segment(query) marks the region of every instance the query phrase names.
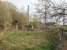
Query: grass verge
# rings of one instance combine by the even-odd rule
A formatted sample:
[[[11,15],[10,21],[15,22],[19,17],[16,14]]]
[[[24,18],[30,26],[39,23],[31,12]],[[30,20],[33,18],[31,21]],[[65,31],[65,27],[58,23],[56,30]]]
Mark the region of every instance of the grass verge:
[[[5,33],[4,32],[0,33],[0,50],[54,50],[54,45],[56,40],[53,40],[56,39],[57,34],[56,34],[57,32],[56,32],[55,33],[53,32],[53,34],[52,33],[49,34],[49,33],[44,33],[44,32],[5,32]],[[52,35],[51,34],[52,34]]]

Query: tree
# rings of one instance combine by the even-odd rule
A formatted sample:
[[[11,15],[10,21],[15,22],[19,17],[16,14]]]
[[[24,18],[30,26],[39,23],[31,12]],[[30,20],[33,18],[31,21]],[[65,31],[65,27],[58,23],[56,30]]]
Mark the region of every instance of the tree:
[[[24,13],[19,11],[16,7],[16,6],[9,2],[5,2],[4,0],[4,2],[0,1],[0,25],[2,23],[3,26],[4,24],[4,28],[10,28],[12,25],[12,23],[16,22],[14,21],[18,22],[18,27],[21,28],[22,28],[22,25],[24,27],[27,23],[27,17],[25,13],[24,15]],[[15,26],[16,26],[16,25],[15,24]]]
[[[35,16],[34,18],[33,16],[33,21],[31,22],[33,29],[40,29],[40,27],[41,23],[39,19]]]
[[[62,1],[61,4],[58,5],[58,3],[56,6],[54,2],[54,6],[52,7],[53,11],[54,12],[49,14],[51,14],[51,17],[56,17],[57,19],[56,18],[56,23],[60,22],[60,19],[63,18],[61,22],[63,22],[62,26],[63,24],[64,26],[64,23],[65,19],[64,19],[67,15],[67,3],[64,1]]]
[[[53,6],[53,2],[49,0],[39,0],[39,3],[35,5],[37,5],[38,6],[34,9],[36,9],[36,16],[37,14],[40,19],[38,20],[43,20],[43,22],[45,25],[45,29],[47,29],[47,24],[45,23],[48,23],[47,20],[50,16],[51,14],[49,13],[53,11],[52,6]]]

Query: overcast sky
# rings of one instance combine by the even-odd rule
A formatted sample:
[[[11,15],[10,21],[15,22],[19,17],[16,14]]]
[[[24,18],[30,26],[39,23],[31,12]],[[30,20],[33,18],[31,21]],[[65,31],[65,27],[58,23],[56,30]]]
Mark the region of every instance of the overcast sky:
[[[19,8],[23,6],[25,7],[29,4],[30,5],[32,5],[38,1],[36,0],[8,0],[8,1],[13,3],[14,4]]]
[[[34,7],[34,4],[37,3],[38,0],[9,0],[7,1],[14,3],[12,4],[16,5],[16,7],[20,8],[18,9],[22,8],[27,9],[27,6],[29,3],[30,7],[31,12],[32,11]],[[51,0],[57,4],[59,4],[63,1],[67,1],[65,0]]]
[[[1,0],[3,1],[7,1],[11,2],[19,8],[24,7],[26,7],[28,4],[33,7],[34,4],[37,3],[38,0]],[[67,0],[51,0],[54,2],[58,4],[59,4],[63,1],[67,2],[65,1]]]
[[[18,9],[22,9],[20,8],[27,10],[28,3],[30,6],[30,11],[34,11],[33,10],[35,6],[33,5],[36,4],[38,0],[4,0],[2,1],[7,1],[13,3]],[[63,1],[67,2],[65,1],[67,0],[51,0],[57,4],[59,4]]]
[[[33,11],[34,7],[34,4],[37,3],[37,0],[8,0],[8,1],[13,3],[17,8],[22,9],[20,8],[27,10],[27,6],[29,5],[30,7],[30,11]]]
[[[10,2],[14,4],[18,9],[23,8],[26,10],[27,10],[27,6],[29,3],[30,7],[30,11],[32,12],[34,8],[34,4],[38,3],[37,2],[37,0],[7,0]],[[55,4],[61,4],[62,2],[63,1],[67,2],[67,0],[52,0]],[[4,1],[5,0],[3,0],[3,1]],[[49,21],[50,21],[50,20],[49,19]]]

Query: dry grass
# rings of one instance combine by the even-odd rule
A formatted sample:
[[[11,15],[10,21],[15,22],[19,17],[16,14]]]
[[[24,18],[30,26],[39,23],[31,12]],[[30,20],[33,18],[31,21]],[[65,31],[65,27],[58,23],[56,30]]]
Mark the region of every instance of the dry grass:
[[[0,33],[0,48],[2,48],[4,50],[5,49],[5,50],[13,50],[13,48],[17,50],[20,50],[20,49],[17,48],[32,48],[35,47],[46,41],[46,36],[45,33],[42,32],[2,32],[2,33]],[[21,50],[22,50],[22,49]]]

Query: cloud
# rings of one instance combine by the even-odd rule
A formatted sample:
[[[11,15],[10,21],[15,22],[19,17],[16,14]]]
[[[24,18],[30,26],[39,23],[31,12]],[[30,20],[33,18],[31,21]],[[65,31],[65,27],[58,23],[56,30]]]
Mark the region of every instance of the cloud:
[[[7,0],[0,0],[1,1],[9,1]]]

